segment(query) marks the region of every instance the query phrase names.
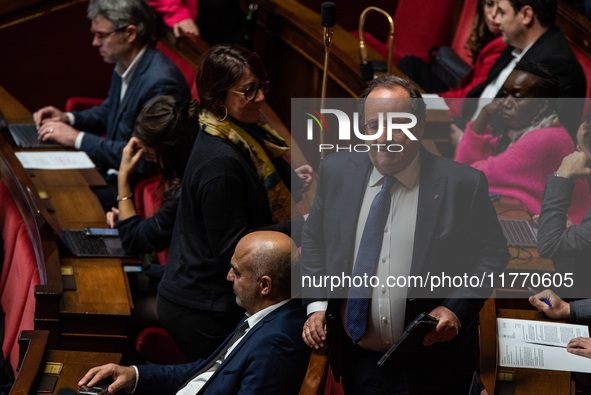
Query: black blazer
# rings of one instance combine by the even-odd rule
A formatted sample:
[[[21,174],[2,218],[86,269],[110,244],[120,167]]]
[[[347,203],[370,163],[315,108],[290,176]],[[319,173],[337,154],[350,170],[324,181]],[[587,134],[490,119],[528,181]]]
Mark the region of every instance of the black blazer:
[[[531,47],[524,55],[521,60],[539,64],[547,69],[557,78],[559,86],[559,97],[566,98],[584,98],[586,94],[586,79],[582,68],[560,28],[553,26],[546,31]],[[570,101],[557,104],[559,116],[565,127],[573,136],[576,132],[583,109],[583,100],[574,102]],[[467,98],[479,98],[485,88],[507,65],[512,59],[511,53],[515,48],[509,45],[502,53],[490,70],[486,80],[475,87],[467,94]],[[457,124],[463,128],[473,116],[477,106],[476,100],[465,100],[463,106],[461,119],[456,120]],[[494,97],[500,97],[502,91],[498,91]]]
[[[178,100],[190,100],[190,90],[183,75],[173,62],[153,46],[149,46],[140,59],[130,81],[125,95],[120,104],[119,100],[121,89],[121,77],[114,71],[108,96],[102,105],[80,112],[74,112],[76,122],[73,126],[80,130],[88,132],[83,139],[81,147],[100,168],[119,168],[123,149],[133,134],[136,120],[141,110],[148,101],[160,95],[171,95]],[[107,138],[101,138],[105,133]]]
[[[547,68],[558,80],[561,97],[585,97],[586,89],[586,80],[582,68],[560,28],[553,26],[546,31],[531,47],[525,54],[521,60],[539,64]],[[512,59],[511,53],[515,48],[511,46],[508,46],[493,65],[490,70],[486,80],[472,89],[467,96],[469,98],[476,98],[480,96],[484,89],[507,65]]]
[[[414,240],[411,275],[466,273],[481,274],[502,271],[509,258],[505,239],[498,223],[495,211],[488,197],[488,182],[482,172],[450,160],[440,158],[422,149],[418,208]],[[373,167],[367,154],[339,153],[327,157],[322,164],[316,196],[302,235],[302,275],[339,275],[343,272],[350,274],[353,264],[354,242],[358,215],[368,174]],[[462,325],[459,336],[448,342],[436,344],[404,360],[394,357],[391,366],[405,370],[410,387],[417,386],[416,391],[440,389],[442,383],[448,383],[451,393],[461,393],[468,386],[474,367],[474,354],[477,349],[477,334],[478,314],[485,299],[490,295],[491,287],[451,289],[426,299],[431,294],[410,289],[407,301],[405,323],[409,323],[422,311],[428,312],[440,305],[446,306],[457,315]],[[334,328],[330,335],[333,350],[352,340],[344,335],[339,314],[343,296],[347,290],[339,289],[332,292],[319,288],[303,289],[306,302],[329,299],[328,318],[327,326]],[[333,353],[331,360],[336,375],[340,372],[338,353]]]

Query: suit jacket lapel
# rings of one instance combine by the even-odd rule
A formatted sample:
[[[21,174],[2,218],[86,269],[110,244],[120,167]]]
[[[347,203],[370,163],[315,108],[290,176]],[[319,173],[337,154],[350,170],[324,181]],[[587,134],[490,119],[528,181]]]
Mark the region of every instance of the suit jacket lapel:
[[[114,131],[118,130],[117,126],[121,118],[122,114],[132,99],[137,99],[137,92],[140,88],[136,81],[142,77],[140,76],[146,72],[155,54],[152,47],[148,47],[140,59],[129,83],[124,97],[122,101],[117,100],[118,105],[114,122],[113,129]],[[119,96],[121,91],[121,85],[118,91]],[[123,82],[120,78],[120,84]]]
[[[429,248],[433,239],[435,230],[443,200],[445,198],[444,193],[447,180],[446,176],[440,174],[437,168],[433,162],[433,156],[434,155],[421,148],[421,160],[420,183],[416,226],[415,231],[411,274],[415,275],[419,274],[425,262]]]
[[[221,374],[227,364],[238,354],[240,350],[256,332],[262,329],[264,325],[272,320],[283,311],[287,309],[291,310],[300,307],[296,300],[292,300],[273,311],[266,316],[252,328],[250,328],[243,339],[236,346],[231,352],[223,361],[222,363],[197,394],[202,394],[213,381],[218,374]],[[225,340],[224,345],[228,342]],[[218,353],[215,351],[214,355]],[[210,357],[207,363],[209,363]]]

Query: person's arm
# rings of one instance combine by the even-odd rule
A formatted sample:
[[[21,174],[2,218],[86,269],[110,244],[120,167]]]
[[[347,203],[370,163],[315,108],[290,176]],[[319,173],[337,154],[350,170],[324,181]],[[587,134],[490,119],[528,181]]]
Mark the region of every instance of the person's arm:
[[[173,29],[175,36],[180,37],[181,33],[198,36],[200,35],[199,29],[195,23],[197,16],[197,0],[187,0],[195,2],[193,3],[194,12],[192,12],[184,1],[178,0],[149,0],[149,4],[157,15],[161,15],[165,24]]]
[[[133,255],[155,251],[157,252],[162,251],[170,247],[178,203],[178,195],[170,198],[175,200],[164,205],[151,217],[143,220],[142,221],[137,214],[125,220],[119,221],[116,226],[119,230],[119,235],[123,247],[128,254]]]
[[[78,385],[91,387],[104,379],[109,378],[113,378],[113,383],[109,385],[108,390],[109,394],[113,394],[120,390],[132,391],[136,383],[136,373],[135,368],[111,364],[91,368],[79,382]]]
[[[139,379],[135,394],[150,395],[175,394],[187,380],[197,373],[201,367],[203,360],[191,363],[178,365],[138,365]]]
[[[326,274],[325,248],[324,241],[324,208],[326,181],[329,176],[324,174],[326,166],[333,158],[329,155],[320,166],[318,182],[316,193],[308,218],[302,230],[301,276],[313,276]],[[303,289],[302,296],[307,306],[308,318],[303,327],[302,335],[305,343],[312,348],[318,349],[326,344],[327,334],[326,322],[327,294],[321,289]]]
[[[575,152],[565,157],[556,174],[547,176],[539,222],[537,249],[541,256],[552,259],[579,256],[583,254],[588,254],[591,249],[591,211],[586,214],[580,225],[572,226],[567,228],[566,221],[575,185],[573,179],[583,179],[591,177],[591,170],[584,152]]]
[[[470,122],[466,127],[462,137],[457,146],[455,156],[455,160],[461,163],[471,165],[474,163],[485,160],[490,157],[491,157],[497,141],[490,133],[480,135],[475,133],[472,129],[473,122]]]

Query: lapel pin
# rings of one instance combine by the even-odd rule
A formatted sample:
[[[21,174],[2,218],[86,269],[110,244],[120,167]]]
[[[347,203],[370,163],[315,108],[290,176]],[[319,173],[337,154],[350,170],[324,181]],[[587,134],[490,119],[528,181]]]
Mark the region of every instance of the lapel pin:
[[[439,195],[437,194],[435,194],[434,197],[435,200],[439,199]]]

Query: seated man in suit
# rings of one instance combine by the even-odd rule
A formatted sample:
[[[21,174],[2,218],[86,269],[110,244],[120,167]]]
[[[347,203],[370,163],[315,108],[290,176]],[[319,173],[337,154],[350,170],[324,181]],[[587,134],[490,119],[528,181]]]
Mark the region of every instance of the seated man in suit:
[[[233,283],[237,304],[245,308],[247,316],[239,325],[238,329],[207,359],[188,364],[171,366],[155,365],[125,367],[111,364],[91,369],[78,384],[91,386],[107,376],[115,380],[109,387],[110,394],[122,389],[143,394],[176,394],[180,395],[249,393],[256,394],[297,394],[306,370],[310,354],[301,337],[301,327],[305,320],[305,313],[300,301],[290,300],[291,278],[291,267],[299,264],[299,253],[290,238],[282,233],[267,231],[260,231],[245,235],[237,245],[227,277]]]
[[[425,104],[417,88],[409,81],[390,74],[372,80],[361,97],[360,116],[367,135],[382,133],[367,152],[340,152],[326,157],[321,166],[316,196],[302,234],[302,275],[325,278],[355,277],[348,286],[331,289],[316,287],[303,288],[302,296],[306,299],[309,317],[303,328],[303,338],[310,347],[324,347],[328,334],[331,347],[331,365],[336,378],[342,375],[345,394],[467,394],[475,368],[474,356],[478,346],[478,314],[485,300],[491,293],[490,287],[481,288],[461,286],[453,287],[436,295],[418,281],[411,287],[410,278],[457,274],[484,275],[504,269],[509,257],[505,240],[489,197],[486,176],[480,171],[434,155],[421,148],[426,113]],[[435,329],[424,338],[424,345],[416,353],[392,355],[385,366],[378,368],[376,362],[398,339],[406,326],[423,311],[440,320]],[[392,131],[391,141],[382,131],[386,128],[386,114],[412,113],[416,118],[416,125],[411,130],[416,140],[401,131]],[[370,278],[371,287],[364,287],[357,279]],[[382,147],[396,144],[404,149],[390,151]]]
[[[497,13],[495,21],[500,23],[503,40],[508,46],[490,69],[487,79],[469,92],[467,98],[478,98],[478,100],[465,101],[462,118],[463,123],[467,123],[472,117],[476,117],[482,108],[494,98],[501,96],[502,88],[507,78],[518,62],[522,59],[526,61],[543,65],[557,78],[559,85],[559,97],[566,97],[579,98],[585,97],[586,89],[586,80],[581,66],[561,30],[554,25],[557,9],[558,0],[499,0]],[[578,118],[574,115],[575,125],[565,125],[569,131],[576,129]],[[571,117],[560,117],[565,120]]]
[[[116,176],[107,176],[108,169],[119,169],[123,149],[132,135],[136,119],[140,111],[149,100],[160,95],[172,95],[178,100],[190,99],[190,91],[183,76],[176,66],[150,43],[152,34],[153,20],[151,10],[145,0],[91,0],[88,7],[88,16],[91,20],[91,30],[94,35],[92,45],[98,48],[105,62],[116,64],[108,96],[102,105],[81,112],[65,113],[52,106],[44,107],[34,113],[34,120],[38,128],[39,139],[43,141],[51,139],[65,146],[72,147],[85,151],[95,163],[100,172],[111,185],[109,190],[98,193],[100,201],[107,210],[116,204]],[[100,138],[106,134],[107,138]]]

